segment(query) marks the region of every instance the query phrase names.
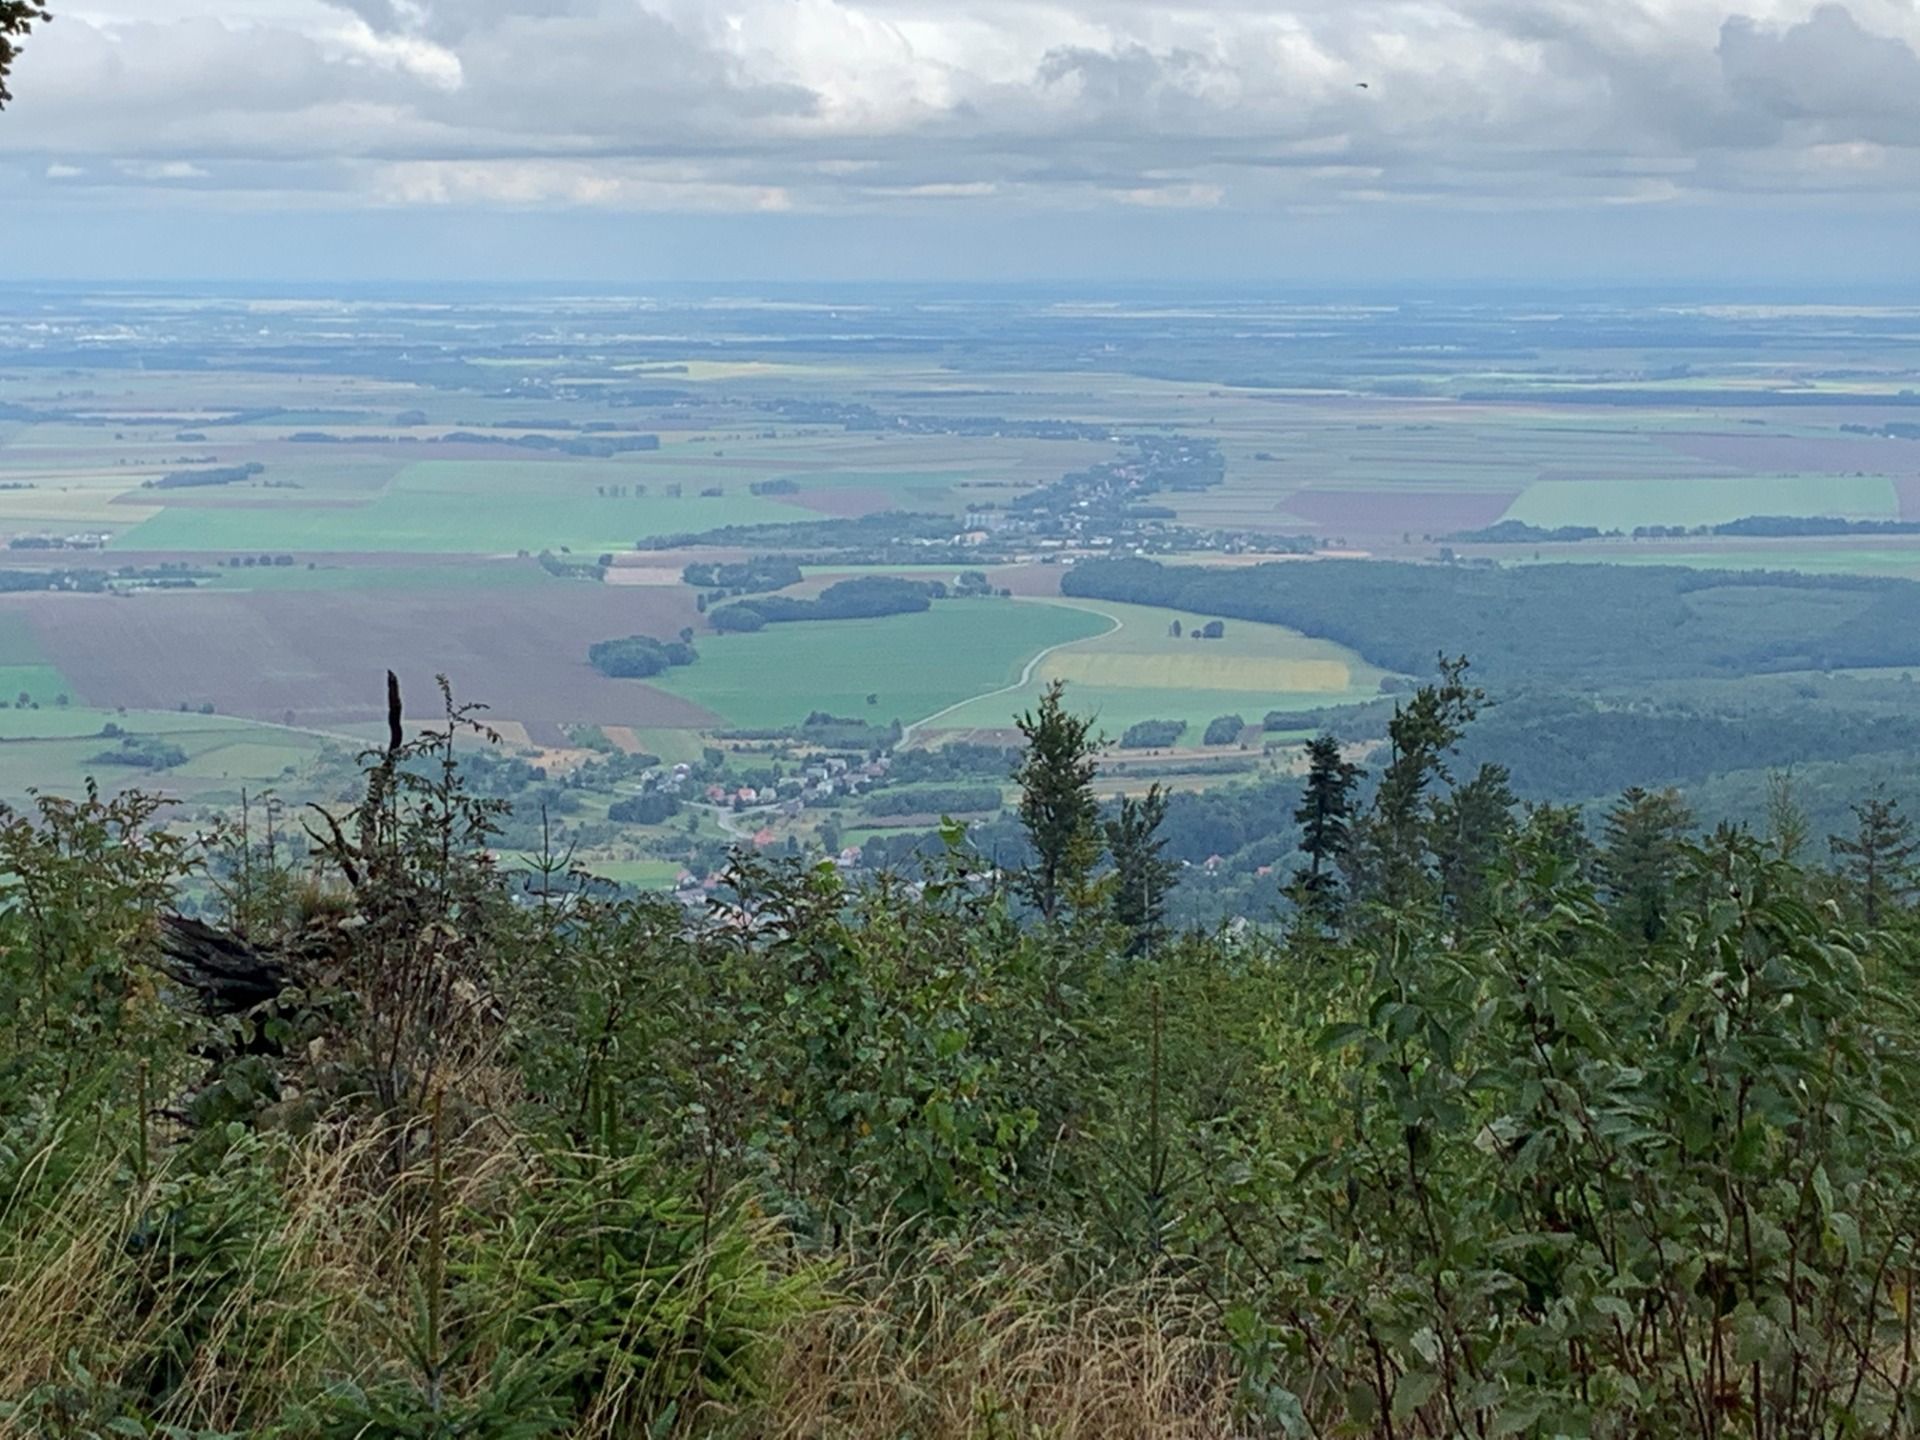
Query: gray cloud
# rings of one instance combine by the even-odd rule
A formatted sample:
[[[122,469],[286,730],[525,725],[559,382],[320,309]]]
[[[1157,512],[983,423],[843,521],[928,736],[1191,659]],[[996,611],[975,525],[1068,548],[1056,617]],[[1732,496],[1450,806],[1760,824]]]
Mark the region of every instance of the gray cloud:
[[[1723,28],[1717,54],[1734,100],[1779,122],[1809,124],[1834,140],[1864,140],[1903,145],[1920,144],[1920,55],[1901,38],[1876,34],[1864,28],[1844,6],[1824,3],[1806,21],[1783,30],[1768,31],[1746,17],[1731,17]]]
[[[377,205],[852,210],[893,205],[1228,207],[1256,211],[1405,202],[1457,205],[1687,203],[1728,195],[1829,193],[1920,201],[1920,15],[1904,0],[1746,0],[1762,17],[1710,0],[1190,0],[1177,7],[1134,0],[739,0],[726,15],[704,0],[243,0],[168,0],[161,11],[104,0],[95,20],[69,14],[37,38],[16,79],[17,105],[0,124],[0,161],[47,187],[192,187],[243,204],[260,191]]]

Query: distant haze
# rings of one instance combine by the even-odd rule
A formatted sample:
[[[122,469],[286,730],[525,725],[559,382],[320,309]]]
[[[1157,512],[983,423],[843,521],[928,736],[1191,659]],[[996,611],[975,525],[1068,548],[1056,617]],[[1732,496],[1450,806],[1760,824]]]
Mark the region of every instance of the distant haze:
[[[1278,283],[1509,281],[1524,283],[1766,282],[1834,287],[1914,280],[1920,203],[1920,7],[1911,0],[1187,0],[276,0],[56,0],[56,19],[28,41],[0,127],[0,242],[7,278],[1009,280],[1077,278]]]

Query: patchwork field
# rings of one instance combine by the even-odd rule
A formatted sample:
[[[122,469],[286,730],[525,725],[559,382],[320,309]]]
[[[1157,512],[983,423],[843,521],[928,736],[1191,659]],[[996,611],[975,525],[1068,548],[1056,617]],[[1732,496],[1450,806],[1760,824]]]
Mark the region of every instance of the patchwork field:
[[[637,538],[731,525],[793,520],[791,508],[745,493],[709,498],[655,494],[660,482],[642,462],[435,461],[408,466],[370,503],[256,507],[171,505],[116,538],[115,547],[177,551],[409,551],[490,554],[564,547],[590,554],[631,548]],[[645,496],[610,497],[609,486],[648,484]]]
[[[1509,517],[1539,524],[1591,524],[1603,527],[1711,523],[1755,514],[1838,515],[1871,518],[1920,515],[1920,445],[1848,434],[1841,427],[1885,418],[1840,406],[1716,413],[1700,391],[1675,380],[1645,387],[1645,405],[1570,405],[1546,392],[1530,402],[1496,404],[1446,399],[1448,389],[1511,385],[1518,375],[1485,374],[1423,381],[1404,398],[1348,393],[1278,394],[1253,390],[1219,390],[1184,398],[1187,414],[1204,419],[1229,459],[1225,485],[1172,500],[1183,522],[1230,529],[1304,531],[1378,550],[1411,542],[1417,553],[1431,554],[1431,542]]]
[[[416,719],[432,712],[436,675],[490,709],[511,749],[563,768],[599,755],[646,753],[705,769],[719,729],[785,726],[816,710],[910,725],[916,742],[976,736],[1004,745],[1010,720],[1054,680],[1113,737],[1143,719],[1180,719],[1193,749],[1210,720],[1371,700],[1388,677],[1349,652],[1281,628],[1231,621],[1219,642],[1186,638],[1207,617],[1060,598],[1057,583],[1078,552],[1180,554],[1209,565],[1251,564],[1268,534],[1312,535],[1323,555],[1431,561],[1443,543],[1494,564],[1587,560],[1920,576],[1920,535],[1476,546],[1448,538],[1510,518],[1542,526],[1702,526],[1755,514],[1920,519],[1920,443],[1912,442],[1920,364],[1911,315],[1718,318],[1681,308],[1430,299],[1371,307],[1277,299],[1205,303],[874,296],[845,310],[751,298],[468,298],[427,304],[253,296],[36,294],[0,293],[0,537],[12,571],[106,567],[125,594],[0,593],[0,795],[76,786],[108,747],[107,725],[181,737],[178,764],[118,775],[208,800],[303,777],[321,755],[377,733],[385,669],[397,669]],[[785,552],[805,565],[798,599],[859,573],[954,581],[968,563],[939,525],[820,525],[902,509],[992,532],[978,567],[1020,599],[943,600],[928,614],[715,634],[681,574],[685,564]],[[684,861],[763,823],[697,809],[664,826],[611,821],[604,787],[571,811],[605,872],[632,883],[665,884]],[[585,662],[595,640],[694,631],[699,661],[646,682],[605,678]],[[1157,772],[1191,789],[1288,761],[1231,751],[1204,765],[1141,755],[1103,777],[1103,794]],[[1701,594],[1694,603],[1830,624],[1822,603],[1783,587]],[[635,549],[637,541],[739,524],[761,532],[695,555]],[[527,555],[617,556],[607,584],[554,577]],[[155,484],[185,469],[264,467],[220,485]],[[811,845],[823,815],[810,811],[778,834]],[[727,767],[764,764],[765,747],[740,746]],[[601,458],[638,433],[659,446]]]

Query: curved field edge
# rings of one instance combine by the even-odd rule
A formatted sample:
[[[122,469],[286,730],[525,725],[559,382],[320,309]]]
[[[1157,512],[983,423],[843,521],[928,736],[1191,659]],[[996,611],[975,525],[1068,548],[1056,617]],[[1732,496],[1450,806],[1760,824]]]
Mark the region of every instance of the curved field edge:
[[[1020,684],[958,706],[922,727],[964,730],[1004,728],[1054,680],[1065,680],[1073,707],[1096,715],[1110,738],[1118,738],[1127,726],[1149,719],[1185,720],[1191,731],[1182,741],[1197,744],[1206,725],[1216,717],[1237,713],[1256,726],[1268,712],[1309,710],[1376,699],[1390,674],[1345,647],[1276,624],[1230,620],[1219,640],[1192,640],[1192,629],[1215,617],[1156,607],[1078,597],[1025,600],[1025,604],[1080,611],[1108,622],[1103,632],[1047,653]],[[1182,628],[1177,639],[1171,631],[1176,620]]]
[[[886,723],[913,724],[971,699],[1017,684],[1036,654],[1099,634],[1109,623],[1079,608],[1002,599],[949,599],[922,613],[857,620],[810,621],[777,625],[752,634],[709,635],[699,639],[700,661],[651,683],[722,717],[730,727],[757,728],[795,724],[815,709]]]

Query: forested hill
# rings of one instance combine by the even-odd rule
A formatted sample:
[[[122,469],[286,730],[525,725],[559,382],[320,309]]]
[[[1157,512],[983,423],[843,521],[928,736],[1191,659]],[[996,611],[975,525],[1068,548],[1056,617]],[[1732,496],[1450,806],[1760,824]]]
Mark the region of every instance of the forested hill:
[[[1490,681],[1577,679],[1585,687],[1658,679],[1920,664],[1920,584],[1898,580],[1699,570],[1684,567],[1546,564],[1506,568],[1360,561],[1291,562],[1236,568],[1167,565],[1141,558],[1084,561],[1062,577],[1063,594],[1184,609],[1194,615],[1276,623],[1346,645],[1376,665],[1404,673],[1425,674],[1438,652],[1471,654],[1478,674]]]

